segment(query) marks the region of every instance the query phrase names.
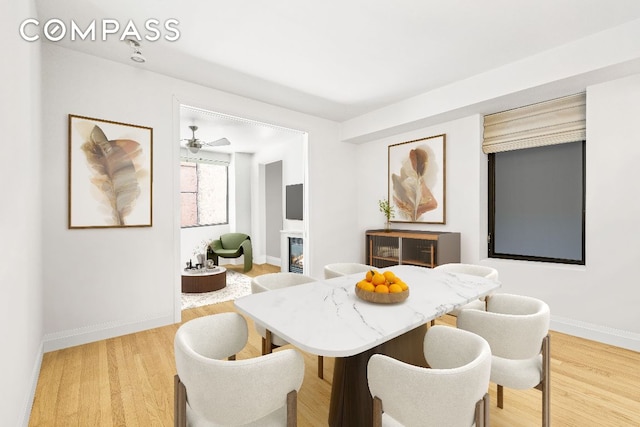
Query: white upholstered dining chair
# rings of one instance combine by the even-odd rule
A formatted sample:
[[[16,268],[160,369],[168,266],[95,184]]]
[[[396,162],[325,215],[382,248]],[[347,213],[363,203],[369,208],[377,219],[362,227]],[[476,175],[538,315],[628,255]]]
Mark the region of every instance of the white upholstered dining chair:
[[[211,315],[193,319],[183,324],[176,333],[174,340],[175,359],[177,371],[174,382],[174,426],[242,425],[247,426],[295,426],[297,422],[297,393],[303,381],[304,373],[304,361],[298,350],[288,349],[264,356],[236,361],[234,356],[246,345],[248,333],[246,320],[240,314],[231,312]]]
[[[436,266],[433,270],[455,273],[459,273],[483,277],[494,280],[498,280],[498,271],[494,268],[475,264],[453,263],[449,263]],[[472,309],[485,310],[485,299],[483,298],[471,302],[459,308],[455,308],[447,314],[457,317],[462,309]]]
[[[491,348],[492,356],[491,381],[497,384],[497,406],[503,409],[503,387],[518,389],[536,388],[542,391],[542,425],[546,427],[550,425],[550,338],[549,334],[550,310],[545,302],[531,297],[507,294],[496,294],[487,300],[486,311],[471,309],[462,310],[457,319],[457,327],[478,334],[487,340]]]
[[[334,263],[328,264],[324,266],[324,275],[325,279],[329,279],[341,276],[359,273],[365,273],[373,268],[369,265],[351,262],[343,262],[341,263]]]
[[[373,427],[388,426],[413,425],[441,427],[474,426],[479,427],[488,425],[489,413],[489,397],[487,393],[491,367],[491,353],[488,343],[477,335],[448,326],[437,325],[428,329],[423,342],[425,359],[431,368],[425,368],[411,365],[381,354],[374,354],[368,362],[367,375],[370,392],[374,399],[373,408]]]
[[[300,274],[288,272],[278,272],[274,273],[270,273],[254,277],[251,283],[251,289],[252,293],[257,293],[298,285],[315,281],[312,277]],[[273,349],[288,344],[288,342],[267,330],[261,325],[255,323],[256,330],[262,337],[262,355],[271,353]],[[323,356],[318,356],[318,377],[323,379]],[[267,334],[270,334],[271,347],[267,343]]]

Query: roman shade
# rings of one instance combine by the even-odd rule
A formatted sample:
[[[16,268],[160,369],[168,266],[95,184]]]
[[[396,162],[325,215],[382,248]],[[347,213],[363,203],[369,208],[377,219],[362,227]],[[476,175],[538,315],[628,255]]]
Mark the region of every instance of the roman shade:
[[[586,140],[586,94],[582,93],[518,108],[484,116],[484,129],[483,152],[487,154],[550,145]]]

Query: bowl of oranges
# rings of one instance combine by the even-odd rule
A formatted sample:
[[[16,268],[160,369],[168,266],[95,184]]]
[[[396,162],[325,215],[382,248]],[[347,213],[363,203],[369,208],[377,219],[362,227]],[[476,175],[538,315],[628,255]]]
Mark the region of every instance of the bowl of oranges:
[[[364,278],[357,283],[355,287],[355,292],[358,297],[369,302],[386,304],[402,302],[408,298],[409,294],[409,286],[391,271],[379,272],[373,269],[367,272]]]

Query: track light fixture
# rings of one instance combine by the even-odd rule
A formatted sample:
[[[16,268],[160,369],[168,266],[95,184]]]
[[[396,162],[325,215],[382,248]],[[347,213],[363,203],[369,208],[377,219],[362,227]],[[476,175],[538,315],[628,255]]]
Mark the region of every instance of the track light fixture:
[[[147,62],[145,58],[142,54],[140,50],[140,45],[138,41],[131,39],[127,39],[128,43],[132,50],[132,53],[130,57],[131,60],[138,63],[142,63]]]

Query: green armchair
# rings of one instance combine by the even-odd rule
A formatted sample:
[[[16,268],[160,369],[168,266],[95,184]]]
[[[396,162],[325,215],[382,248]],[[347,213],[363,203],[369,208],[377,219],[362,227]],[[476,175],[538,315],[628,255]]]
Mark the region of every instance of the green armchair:
[[[211,242],[210,247],[213,253],[213,259],[215,264],[218,265],[218,257],[227,258],[237,258],[244,255],[244,273],[252,269],[252,247],[250,238],[248,235],[241,233],[228,233],[221,235],[218,239]]]

